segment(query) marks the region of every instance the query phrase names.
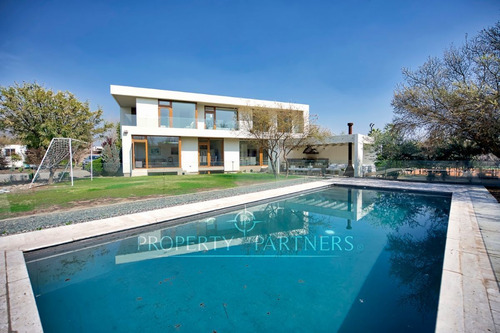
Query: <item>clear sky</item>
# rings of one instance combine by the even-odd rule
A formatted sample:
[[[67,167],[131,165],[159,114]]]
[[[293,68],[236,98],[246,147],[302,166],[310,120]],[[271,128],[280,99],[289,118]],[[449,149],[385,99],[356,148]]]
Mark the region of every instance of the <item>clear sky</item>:
[[[407,67],[415,69],[430,56],[440,56],[450,44],[461,45],[467,33],[472,36],[500,19],[500,1],[436,1],[385,1],[318,1],[230,0],[220,1],[200,0],[126,1],[42,1],[0,0],[0,85],[7,86],[25,81],[35,81],[55,90],[69,90],[81,100],[88,100],[94,109],[99,105],[104,109],[106,120],[119,120],[119,107],[109,93],[109,85],[114,84],[310,104],[311,113],[318,115],[320,123],[337,134],[347,130],[346,122],[354,122],[354,132],[367,133],[371,122],[379,129],[392,120],[391,101],[394,89],[402,81],[401,68]]]

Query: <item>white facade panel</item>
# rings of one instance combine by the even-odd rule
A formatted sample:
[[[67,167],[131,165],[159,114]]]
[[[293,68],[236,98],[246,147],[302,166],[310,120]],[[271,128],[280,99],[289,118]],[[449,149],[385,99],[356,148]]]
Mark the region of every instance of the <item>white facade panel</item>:
[[[239,139],[224,139],[224,172],[232,172],[239,171],[240,166],[239,145]]]
[[[193,173],[198,172],[198,139],[195,137],[181,137],[181,166],[183,171],[187,173]]]
[[[136,102],[137,118],[137,127],[154,128],[158,128],[158,99],[151,99],[137,98]]]
[[[132,143],[131,139],[132,135],[131,136],[132,129],[135,129],[135,127],[127,126],[122,126],[121,132],[122,140],[122,155],[123,171],[124,175],[131,175],[132,155]]]
[[[363,148],[364,148],[362,135],[356,134],[355,133],[355,137],[353,147],[353,161],[354,173],[354,177],[361,177],[362,175],[362,168],[364,155]]]

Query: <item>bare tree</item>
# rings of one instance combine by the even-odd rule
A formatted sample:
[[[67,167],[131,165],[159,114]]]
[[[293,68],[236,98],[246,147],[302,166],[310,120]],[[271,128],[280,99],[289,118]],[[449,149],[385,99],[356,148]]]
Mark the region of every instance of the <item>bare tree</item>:
[[[284,157],[286,173],[288,177],[289,169],[289,165],[286,156],[295,148],[309,144],[317,144],[323,142],[326,138],[330,136],[330,132],[316,124],[316,116],[306,118],[303,110],[286,107],[282,104],[276,102],[276,107],[272,108],[256,107],[248,107],[242,110],[240,120],[242,124],[242,129],[245,134],[250,136],[258,143],[259,147],[268,152],[269,160],[274,176],[278,175],[279,167],[278,163],[280,156]]]
[[[394,108],[394,127],[409,136],[417,135],[431,142],[443,142],[452,138],[474,146],[483,153],[491,153],[500,156],[500,21],[494,27],[481,31],[478,36],[466,41],[464,45],[458,48],[450,47],[444,54],[442,58],[431,58],[415,71],[404,69],[403,73],[405,82],[399,86],[395,92],[392,104]]]

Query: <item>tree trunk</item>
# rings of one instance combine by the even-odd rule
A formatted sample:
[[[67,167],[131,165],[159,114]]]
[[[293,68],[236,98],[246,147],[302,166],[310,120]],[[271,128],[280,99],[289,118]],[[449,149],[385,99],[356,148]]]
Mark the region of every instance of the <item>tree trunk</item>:
[[[270,153],[268,157],[271,165],[271,166],[273,173],[276,179],[278,176],[277,172],[274,158],[273,158]]]
[[[49,173],[48,184],[52,184],[53,183],[54,175],[56,170],[54,168],[50,168],[49,171]]]

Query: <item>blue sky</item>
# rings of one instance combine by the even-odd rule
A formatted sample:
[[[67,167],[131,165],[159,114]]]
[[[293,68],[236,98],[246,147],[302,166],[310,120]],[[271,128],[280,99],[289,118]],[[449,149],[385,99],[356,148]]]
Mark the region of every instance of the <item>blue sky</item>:
[[[0,5],[0,85],[8,86],[16,82],[35,81],[55,90],[68,90],[82,100],[89,100],[94,110],[98,105],[103,108],[107,120],[118,121],[119,108],[109,93],[109,85],[114,84],[310,104],[311,113],[318,115],[320,124],[338,134],[347,129],[346,122],[354,122],[354,132],[367,133],[371,122],[380,129],[392,119],[391,99],[397,84],[402,82],[401,69],[407,67],[415,69],[430,56],[440,56],[449,45],[462,45],[466,34],[473,36],[482,29],[494,25],[500,18],[500,1],[319,1],[315,0],[299,1],[208,1],[125,1],[39,1],[1,0]]]

